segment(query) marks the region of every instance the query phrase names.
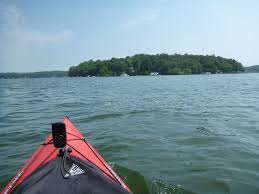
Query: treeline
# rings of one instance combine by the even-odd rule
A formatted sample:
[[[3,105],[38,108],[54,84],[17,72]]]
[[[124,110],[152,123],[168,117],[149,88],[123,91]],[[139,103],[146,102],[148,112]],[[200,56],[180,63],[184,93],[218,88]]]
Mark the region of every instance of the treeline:
[[[253,65],[255,66],[245,67],[245,72],[250,73],[259,73],[259,65]]]
[[[131,75],[148,75],[152,72],[157,72],[162,75],[171,75],[194,74],[200,74],[208,72],[212,74],[217,73],[232,73],[243,72],[244,68],[242,64],[233,59],[228,59],[217,56],[212,55],[208,56],[198,55],[190,55],[186,54],[184,55],[176,54],[172,55],[164,54],[151,55],[143,54],[138,54],[133,56],[124,58],[113,58],[109,60],[97,60],[95,61],[91,60],[83,62],[76,66],[70,67],[68,74],[70,76],[118,76],[124,73]]]
[[[66,71],[44,71],[40,72],[26,73],[0,73],[0,78],[10,79],[13,78],[41,78],[58,77],[64,77],[68,75],[68,72]]]

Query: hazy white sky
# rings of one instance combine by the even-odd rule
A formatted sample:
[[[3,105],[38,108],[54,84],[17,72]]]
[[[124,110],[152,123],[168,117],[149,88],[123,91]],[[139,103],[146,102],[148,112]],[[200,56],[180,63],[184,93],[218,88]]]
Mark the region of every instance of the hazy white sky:
[[[259,0],[219,0],[215,1],[201,0],[160,0],[154,1],[148,0],[144,1],[138,0],[121,1],[117,0],[101,1],[60,1],[2,0],[0,4],[0,72],[26,72],[48,70],[67,70],[71,66],[90,59],[107,59],[113,57],[123,57],[140,53],[152,54],[163,53],[172,54],[176,53],[205,54],[213,54],[229,58],[233,58],[247,66],[259,64]]]

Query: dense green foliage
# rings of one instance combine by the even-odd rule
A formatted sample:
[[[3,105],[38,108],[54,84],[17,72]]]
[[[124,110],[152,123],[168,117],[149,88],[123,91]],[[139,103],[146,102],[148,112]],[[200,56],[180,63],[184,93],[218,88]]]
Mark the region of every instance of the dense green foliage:
[[[242,64],[232,59],[226,59],[221,57],[217,57],[213,55],[209,56],[197,55],[181,55],[177,54],[173,55],[164,54],[150,55],[142,54],[138,54],[131,57],[121,58],[113,58],[109,60],[97,60],[95,61],[91,60],[83,62],[76,66],[70,67],[68,74],[70,76],[113,76],[120,75],[126,73],[129,75],[148,75],[152,72],[157,72],[162,75],[169,75],[192,74],[199,74],[207,72],[214,73],[233,73],[240,72],[244,71]]]
[[[259,73],[259,65],[253,65],[255,66],[245,67],[245,72],[252,73]]]
[[[43,72],[26,73],[0,73],[0,78],[10,79],[11,78],[39,78],[56,77],[62,77],[67,76],[68,72],[66,71],[41,71]]]

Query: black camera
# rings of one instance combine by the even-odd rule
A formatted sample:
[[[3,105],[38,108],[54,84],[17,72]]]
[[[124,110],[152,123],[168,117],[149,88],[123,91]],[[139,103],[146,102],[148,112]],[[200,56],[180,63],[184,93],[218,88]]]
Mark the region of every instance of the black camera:
[[[57,123],[53,123],[52,125],[52,129],[53,143],[56,148],[61,148],[65,147],[67,142],[66,131],[66,127],[64,123],[59,122]]]

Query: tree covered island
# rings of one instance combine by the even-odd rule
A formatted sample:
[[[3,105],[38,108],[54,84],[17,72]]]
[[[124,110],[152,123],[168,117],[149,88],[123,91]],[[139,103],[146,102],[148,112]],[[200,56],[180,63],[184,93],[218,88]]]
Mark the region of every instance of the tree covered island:
[[[175,75],[212,73],[210,74],[223,73],[234,73],[243,72],[244,68],[242,64],[233,59],[228,59],[221,57],[213,55],[192,55],[186,54],[182,55],[178,54],[171,55],[165,54],[147,55],[149,54],[138,54],[130,57],[128,56],[124,58],[113,58],[109,60],[97,60],[95,61],[91,60],[83,62],[76,66],[70,67],[68,74],[70,77],[77,76],[108,76],[131,75],[131,76],[138,75],[149,75],[153,73],[151,72],[156,72],[161,75]]]

